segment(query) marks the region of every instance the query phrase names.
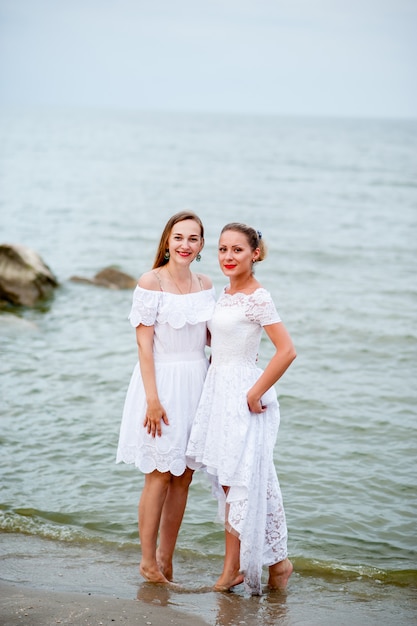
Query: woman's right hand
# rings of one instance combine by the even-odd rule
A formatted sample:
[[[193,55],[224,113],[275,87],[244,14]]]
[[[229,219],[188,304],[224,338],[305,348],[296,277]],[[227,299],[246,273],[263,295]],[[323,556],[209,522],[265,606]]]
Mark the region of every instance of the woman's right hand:
[[[158,436],[159,438],[162,434],[162,422],[167,425],[169,425],[169,421],[167,415],[163,406],[159,402],[152,404],[148,404],[146,414],[143,425],[147,430],[148,434],[150,434],[154,437]]]

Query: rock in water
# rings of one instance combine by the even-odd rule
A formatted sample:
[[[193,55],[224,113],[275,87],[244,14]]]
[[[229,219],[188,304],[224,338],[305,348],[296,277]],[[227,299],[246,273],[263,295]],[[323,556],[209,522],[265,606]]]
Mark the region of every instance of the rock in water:
[[[38,253],[25,246],[18,244],[1,244],[0,249],[0,299],[14,305],[33,306],[40,300],[49,297],[58,285],[58,281],[49,268],[44,262]]]
[[[108,267],[103,269],[99,272],[91,279],[78,276],[73,276],[69,279],[72,281],[104,287],[111,289],[131,289],[135,287],[137,283],[137,279],[113,267]]]
[[[111,267],[107,267],[102,270],[95,275],[94,280],[95,284],[111,288],[118,289],[130,289],[135,287],[138,281],[133,277],[121,271]]]

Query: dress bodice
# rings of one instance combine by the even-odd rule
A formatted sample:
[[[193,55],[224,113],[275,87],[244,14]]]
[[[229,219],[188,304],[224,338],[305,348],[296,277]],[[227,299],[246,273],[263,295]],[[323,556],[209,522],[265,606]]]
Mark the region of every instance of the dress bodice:
[[[206,344],[206,325],[212,314],[215,302],[215,293],[214,288],[186,294],[175,294],[168,292],[146,290],[138,286],[134,290],[131,311],[128,318],[134,328],[141,324],[148,326],[154,326],[154,354],[156,358],[169,358],[169,355],[177,355],[203,351]]]
[[[212,365],[216,366],[225,365],[256,367],[260,341],[263,326],[281,321],[270,294],[263,288],[258,288],[254,293],[248,294],[238,293],[231,295],[223,291],[217,303],[212,317],[208,325],[211,332]]]

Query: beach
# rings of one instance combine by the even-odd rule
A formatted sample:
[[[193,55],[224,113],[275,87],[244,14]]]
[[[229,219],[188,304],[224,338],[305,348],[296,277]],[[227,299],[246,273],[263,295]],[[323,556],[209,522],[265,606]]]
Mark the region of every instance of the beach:
[[[382,593],[379,600],[367,601],[365,593],[362,598],[341,588],[337,593],[335,588],[332,593],[299,597],[297,592],[293,598],[291,588],[285,594],[279,593],[253,598],[244,598],[237,593],[214,593],[207,590],[199,608],[196,598],[190,600],[191,592],[173,592],[161,586],[145,583],[141,584],[136,598],[127,598],[117,594],[108,595],[95,592],[38,588],[26,585],[0,582],[0,623],[4,626],[15,626],[23,624],[30,626],[52,626],[56,624],[66,624],[76,626],[110,626],[114,624],[165,626],[235,626],[239,625],[254,626],[336,626],[411,626],[417,622],[417,594],[388,593],[384,600]],[[397,600],[397,611],[393,608]]]
[[[197,613],[187,613],[171,606],[163,604],[159,598],[164,596],[163,590],[151,590],[149,601],[88,593],[42,590],[16,585],[0,583],[0,623],[4,626],[52,626],[56,624],[64,624],[76,626],[112,626],[117,624],[153,626],[235,626],[239,625],[256,626],[272,625],[295,626],[390,626],[411,626],[416,623],[416,612],[409,608],[407,616],[384,611],[384,606],[370,606],[357,604],[349,606],[348,600],[327,607],[310,604],[307,598],[302,610],[289,612],[284,606],[275,611],[274,621],[259,621],[262,617],[252,615],[245,608],[245,603],[233,594],[219,594],[221,608],[214,619],[203,620]]]
[[[0,309],[0,414],[1,424],[0,580],[5,584],[2,619],[49,619],[69,624],[74,601],[81,620],[89,617],[82,611],[94,608],[96,623],[123,618],[123,604],[156,621],[163,610],[193,617],[213,626],[385,625],[416,623],[417,556],[415,534],[416,506],[415,454],[416,422],[416,232],[415,121],[172,114],[111,111],[4,110],[0,122],[3,149],[0,164],[2,241],[25,245],[38,252],[60,281],[53,298],[34,308]],[[195,472],[175,555],[175,590],[145,584],[139,575],[140,547],[137,528],[137,508],[144,477],[135,467],[115,462],[123,403],[137,356],[136,340],[128,319],[133,293],[73,282],[72,275],[90,278],[105,267],[114,266],[136,278],[150,268],[162,227],[172,213],[187,208],[195,211],[205,224],[205,244],[197,271],[211,276],[218,295],[226,282],[217,262],[217,241],[221,226],[230,221],[245,221],[263,232],[269,256],[256,269],[256,277],[271,293],[299,356],[276,386],[281,408],[281,423],[274,454],[288,525],[288,551],[295,568],[287,593],[248,598],[240,587],[228,595],[211,592],[222,567],[224,535],[213,496],[202,472]],[[265,336],[260,345],[259,364],[264,368],[273,352]],[[34,604],[27,616],[19,611]]]
[[[347,577],[342,571],[331,576],[324,571],[320,577],[316,572],[302,571],[302,563],[295,561],[295,571],[285,592],[268,592],[265,586],[263,596],[247,596],[240,585],[231,593],[213,593],[211,586],[216,577],[213,570],[206,579],[184,558],[177,556],[175,560],[176,584],[171,586],[157,585],[145,582],[138,573],[139,551],[125,553],[123,560],[108,549],[69,544],[31,537],[2,534],[0,538],[1,570],[0,623],[4,626],[13,626],[26,623],[31,626],[47,626],[55,624],[93,625],[129,624],[195,626],[260,626],[366,626],[410,626],[417,621],[417,579],[409,573],[388,584],[383,579],[376,581],[362,573]]]
[[[165,626],[169,624],[173,626],[203,626],[207,623],[195,616],[190,616],[167,607],[146,604],[140,601],[88,594],[37,590],[1,583],[0,588],[2,598],[0,606],[0,617],[2,626],[16,626],[22,624],[27,624],[31,626],[47,626],[55,624],[71,624],[75,626],[84,626],[120,624],[143,624],[157,626]]]

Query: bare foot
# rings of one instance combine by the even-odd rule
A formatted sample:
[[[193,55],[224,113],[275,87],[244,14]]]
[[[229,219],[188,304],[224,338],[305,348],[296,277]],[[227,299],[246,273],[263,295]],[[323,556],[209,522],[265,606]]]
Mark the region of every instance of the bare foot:
[[[231,577],[227,577],[224,573],[220,576],[213,588],[214,591],[220,592],[224,592],[228,591],[233,587],[243,583],[244,579],[244,575],[239,572],[237,574],[233,574]]]
[[[276,590],[284,590],[293,571],[293,566],[290,560],[288,558],[269,567],[269,571],[268,588]]]
[[[164,575],[157,567],[146,567],[141,563],[139,567],[139,571],[142,576],[149,582],[156,583],[168,584],[170,582]]]
[[[158,550],[156,555],[157,559],[158,566],[161,572],[166,578],[168,581],[172,582],[173,580],[173,570],[172,561],[166,562],[164,562],[164,560],[161,556]]]

